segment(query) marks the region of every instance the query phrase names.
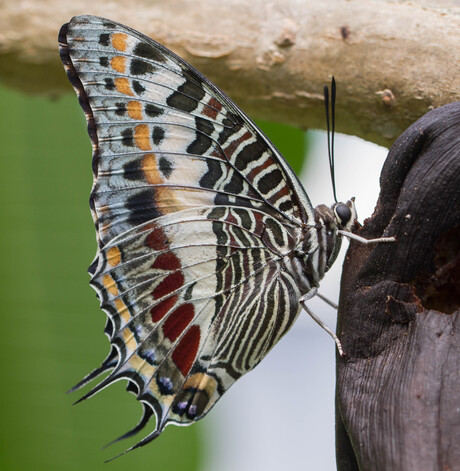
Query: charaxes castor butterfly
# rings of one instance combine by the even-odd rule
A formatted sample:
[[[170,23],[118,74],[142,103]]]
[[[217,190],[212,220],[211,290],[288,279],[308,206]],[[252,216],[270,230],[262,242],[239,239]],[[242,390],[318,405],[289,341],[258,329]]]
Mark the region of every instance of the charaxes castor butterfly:
[[[144,414],[139,424],[121,439],[136,434],[155,414],[157,427],[133,448],[149,443],[170,423],[187,425],[203,417],[238,378],[255,367],[290,328],[301,310],[300,303],[315,293],[320,280],[334,261],[340,247],[342,230],[349,231],[355,218],[353,201],[336,204],[330,209],[323,205],[313,209],[308,197],[289,165],[261,131],[224,93],[183,60],[158,43],[126,26],[94,16],[78,16],[62,27],[59,37],[61,58],[85,112],[93,148],[94,181],[90,201],[99,249],[89,269],[92,284],[108,317],[106,329],[112,348],[106,360],[73,389],[79,388],[106,371],[111,373],[81,399],[86,399],[118,379],[128,379],[128,388],[143,404]]]

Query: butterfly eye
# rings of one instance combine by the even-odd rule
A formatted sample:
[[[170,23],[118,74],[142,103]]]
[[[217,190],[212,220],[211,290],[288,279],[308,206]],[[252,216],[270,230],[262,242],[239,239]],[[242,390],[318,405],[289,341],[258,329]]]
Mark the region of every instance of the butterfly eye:
[[[343,204],[338,204],[334,209],[337,219],[340,224],[340,225],[344,226],[350,221],[352,214],[351,210],[347,205]]]

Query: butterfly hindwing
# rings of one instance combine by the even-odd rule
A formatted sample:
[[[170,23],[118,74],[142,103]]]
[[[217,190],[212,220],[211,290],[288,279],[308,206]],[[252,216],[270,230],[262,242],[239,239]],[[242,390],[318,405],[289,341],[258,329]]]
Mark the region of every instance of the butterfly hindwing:
[[[92,284],[109,319],[106,330],[113,347],[108,359],[87,380],[107,370],[112,372],[86,396],[91,395],[118,378],[130,379],[130,388],[144,404],[145,417],[132,432],[137,432],[154,412],[157,419],[156,429],[139,444],[155,438],[169,422],[188,423],[203,417],[233,382],[256,365],[291,326],[300,310],[298,300],[300,296],[298,275],[289,268],[290,257],[309,227],[314,225],[313,211],[307,196],[292,171],[269,141],[232,101],[193,68],[161,45],[125,26],[93,16],[81,16],[64,25],[60,34],[61,57],[87,116],[89,133],[93,144],[94,183],[91,195],[91,207],[98,237],[99,250],[90,269]]]

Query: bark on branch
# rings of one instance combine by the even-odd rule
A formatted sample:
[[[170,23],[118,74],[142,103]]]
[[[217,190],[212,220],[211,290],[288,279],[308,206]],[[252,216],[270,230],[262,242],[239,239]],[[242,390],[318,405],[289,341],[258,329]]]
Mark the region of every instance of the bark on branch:
[[[385,0],[326,0],[321,2],[277,1],[207,0],[139,1],[96,2],[87,0],[24,2],[7,0],[3,5],[0,21],[0,81],[25,90],[55,94],[70,89],[57,54],[57,34],[61,25],[77,14],[94,14],[122,22],[147,34],[177,52],[222,88],[251,116],[288,123],[303,128],[324,128],[322,88],[334,74],[340,88],[337,110],[339,131],[359,136],[387,146],[409,125],[430,109],[459,99],[460,81],[460,8],[456,0],[406,2]]]
[[[460,163],[460,101],[430,112],[408,129],[395,143],[390,152],[381,175],[381,192],[376,212],[358,233],[368,238],[377,237],[383,233],[396,236],[397,243],[381,244],[372,250],[352,243],[344,266],[338,327],[346,355],[337,365],[337,438],[339,471],[389,471],[460,470]]]

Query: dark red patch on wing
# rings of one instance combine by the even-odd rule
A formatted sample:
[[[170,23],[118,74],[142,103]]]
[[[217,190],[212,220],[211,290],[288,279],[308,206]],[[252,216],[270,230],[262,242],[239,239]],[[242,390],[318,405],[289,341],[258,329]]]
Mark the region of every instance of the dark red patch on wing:
[[[262,214],[258,213],[259,212],[254,212],[253,217],[255,218],[256,224],[255,228],[253,231],[254,234],[259,235],[264,231],[265,227],[265,226]]]
[[[200,327],[194,324],[186,333],[172,353],[172,359],[173,361],[184,376],[188,374],[194,362],[198,350],[200,339]]]
[[[162,301],[151,309],[150,312],[152,320],[155,323],[161,320],[177,302],[177,296],[172,296]]]
[[[272,160],[267,158],[264,162],[250,171],[247,177],[250,181],[253,181],[256,176],[261,172],[269,167],[273,164]]]
[[[159,227],[155,227],[150,234],[146,237],[146,244],[150,247],[155,250],[166,250],[169,246],[169,242],[163,230]]]
[[[241,138],[236,139],[229,144],[224,150],[225,155],[226,155],[229,159],[241,143],[251,138],[253,136],[249,131],[245,133],[240,137]]]
[[[152,266],[152,268],[162,269],[167,270],[176,270],[182,267],[181,266],[180,261],[174,253],[170,252],[166,252],[159,255],[156,259]]]
[[[272,196],[271,197],[272,200],[276,201],[281,198],[289,194],[289,190],[287,186],[286,185],[282,187],[281,187],[279,191]]]
[[[181,271],[177,271],[172,273],[162,280],[158,286],[153,290],[152,294],[155,300],[163,297],[179,289],[184,283],[184,277]]]
[[[209,100],[209,101],[207,105],[205,105],[202,111],[202,115],[203,114],[211,118],[211,119],[215,119],[218,113],[222,109],[222,105],[218,100],[213,97]]]
[[[194,308],[193,304],[188,303],[180,306],[171,313],[168,317],[163,326],[163,332],[166,338],[168,338],[172,343],[176,340],[193,319],[194,315]]]
[[[229,213],[226,218],[226,221],[233,224],[237,224],[238,222],[235,216],[230,212]]]

